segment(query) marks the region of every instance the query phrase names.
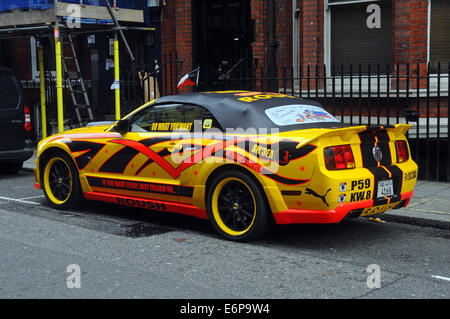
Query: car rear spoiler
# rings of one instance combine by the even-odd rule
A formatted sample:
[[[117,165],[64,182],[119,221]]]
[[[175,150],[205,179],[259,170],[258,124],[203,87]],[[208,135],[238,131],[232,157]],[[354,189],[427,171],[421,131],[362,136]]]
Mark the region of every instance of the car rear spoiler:
[[[368,129],[368,128],[373,129],[387,129],[392,132],[395,136],[397,138],[412,128],[412,124],[396,124],[393,126],[386,127],[380,126],[375,127],[361,126],[353,126],[341,128],[326,130],[322,133],[316,134],[311,138],[307,138],[299,143],[296,147],[298,149],[304,146],[314,140],[325,137],[339,136],[345,141],[350,140],[352,136],[356,133],[357,134]]]

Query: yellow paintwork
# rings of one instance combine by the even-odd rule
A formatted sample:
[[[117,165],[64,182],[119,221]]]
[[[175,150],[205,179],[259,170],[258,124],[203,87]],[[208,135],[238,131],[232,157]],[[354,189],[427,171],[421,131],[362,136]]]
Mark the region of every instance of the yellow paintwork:
[[[306,210],[329,211],[351,202],[353,190],[349,189],[352,183],[362,181],[366,183],[360,191],[364,191],[364,200],[373,199],[375,177],[367,169],[363,168],[360,147],[361,142],[358,133],[366,130],[365,126],[336,129],[306,129],[297,131],[283,132],[276,136],[254,136],[233,134],[233,136],[247,138],[256,142],[266,143],[268,140],[273,143],[286,139],[298,143],[298,148],[308,144],[318,147],[306,156],[292,161],[288,165],[278,167],[277,175],[288,178],[310,180],[302,185],[286,185],[257,172],[248,165],[235,162],[227,158],[218,158],[208,157],[182,171],[177,178],[173,178],[168,172],[155,162],[149,165],[136,175],[137,171],[149,158],[140,152],[131,160],[121,174],[98,172],[101,165],[113,154],[121,150],[125,146],[108,142],[113,139],[125,139],[134,141],[171,135],[170,133],[152,132],[139,133],[131,132],[121,135],[113,130],[111,124],[78,129],[51,136],[38,144],[36,167],[36,182],[40,185],[39,158],[49,149],[56,148],[66,153],[74,159],[84,152],[71,153],[65,141],[78,140],[106,144],[79,173],[82,192],[86,193],[94,191],[189,204],[205,210],[206,186],[208,178],[217,169],[225,165],[237,165],[244,169],[261,184],[271,209],[274,214],[288,210]],[[90,186],[86,176],[103,178],[124,179],[130,181],[166,184],[173,187],[186,186],[194,188],[192,197],[163,193],[148,193],[130,189],[115,189]],[[406,140],[405,133],[412,125],[398,124],[391,128],[387,128],[390,140],[389,144],[393,163],[403,171],[401,194],[411,192],[415,186],[418,167],[409,154],[409,160],[403,163],[395,163],[396,159],[395,140]],[[325,168],[324,149],[332,145],[351,145],[355,162],[355,168],[331,171]],[[270,168],[273,163],[263,161],[252,153],[234,146],[224,149],[247,157],[263,168]],[[179,167],[180,162],[190,157],[196,151],[186,151],[177,159],[169,155],[165,157],[166,161],[175,168]],[[150,149],[156,153],[165,149],[179,147],[170,140],[150,146]],[[195,143],[205,146],[218,141],[206,139],[196,139]],[[320,195],[326,195],[326,202],[315,196],[311,196],[309,189]],[[281,195],[286,191],[302,192],[299,196]],[[124,118],[127,118],[155,101],[150,101]],[[345,182],[348,188],[344,191],[339,186]],[[96,138],[89,138],[94,134],[101,134]],[[345,201],[338,200],[345,195]]]
[[[56,73],[57,95],[57,104],[58,126],[58,131],[61,133],[64,129],[64,119],[63,98],[63,88],[62,71],[63,73],[62,66],[62,49],[61,42],[59,36],[60,29],[56,26],[54,30],[55,40],[55,57]]]
[[[114,74],[116,85],[121,82],[120,81],[120,75],[119,54],[119,44],[117,36],[117,32],[115,35],[114,42]],[[120,99],[120,85],[118,85],[118,86],[115,90],[115,115],[116,120],[119,120],[121,116]]]

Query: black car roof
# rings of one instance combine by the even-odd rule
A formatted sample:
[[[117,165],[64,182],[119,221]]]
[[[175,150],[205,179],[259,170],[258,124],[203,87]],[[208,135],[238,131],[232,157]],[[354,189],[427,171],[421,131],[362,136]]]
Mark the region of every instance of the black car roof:
[[[172,103],[191,104],[199,105],[209,110],[223,128],[242,128],[246,130],[250,128],[276,128],[285,131],[294,129],[292,126],[280,127],[269,120],[265,114],[265,109],[283,105],[300,104],[321,107],[323,106],[318,102],[276,93],[241,91],[222,91],[220,92],[208,92],[185,94],[167,96],[157,99],[156,104]],[[309,124],[295,125],[295,129],[302,129],[320,127],[340,127],[339,123],[315,123]]]

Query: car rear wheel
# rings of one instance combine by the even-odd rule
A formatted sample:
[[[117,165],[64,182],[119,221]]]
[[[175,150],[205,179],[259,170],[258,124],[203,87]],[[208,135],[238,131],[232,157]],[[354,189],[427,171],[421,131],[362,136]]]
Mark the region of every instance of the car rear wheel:
[[[253,179],[243,172],[237,171],[227,171],[216,177],[209,188],[207,200],[207,208],[208,216],[214,228],[222,235],[228,239],[239,241],[248,241],[253,240],[261,236],[267,231],[270,224],[265,197],[263,192],[258,184]]]
[[[77,207],[82,198],[77,169],[70,158],[66,154],[58,154],[48,159],[44,165],[42,176],[44,194],[52,206],[58,209],[72,209]]]

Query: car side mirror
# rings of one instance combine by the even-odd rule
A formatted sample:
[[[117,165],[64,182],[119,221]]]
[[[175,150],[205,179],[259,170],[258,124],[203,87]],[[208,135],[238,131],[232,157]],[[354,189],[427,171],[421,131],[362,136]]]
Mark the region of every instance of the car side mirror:
[[[131,123],[129,119],[123,119],[118,121],[117,120],[115,127],[114,125],[114,130],[122,134],[129,132]]]
[[[407,122],[418,122],[420,117],[420,112],[416,110],[406,109],[405,110],[405,117]]]

